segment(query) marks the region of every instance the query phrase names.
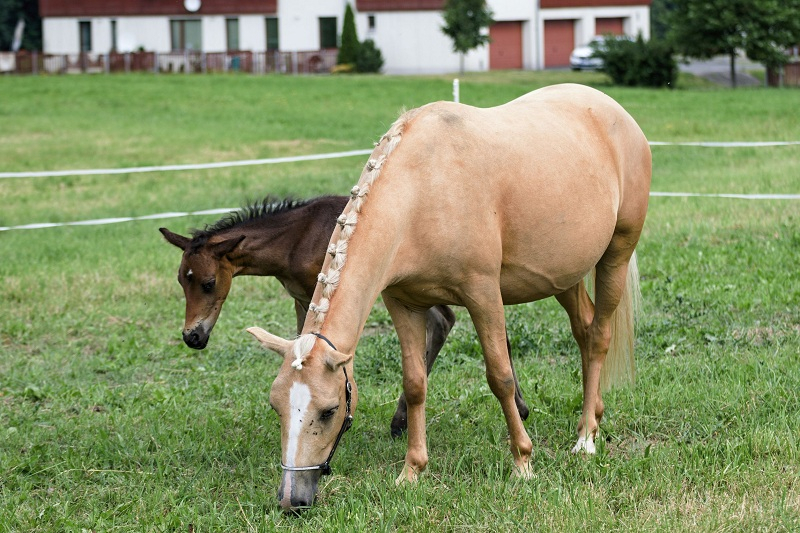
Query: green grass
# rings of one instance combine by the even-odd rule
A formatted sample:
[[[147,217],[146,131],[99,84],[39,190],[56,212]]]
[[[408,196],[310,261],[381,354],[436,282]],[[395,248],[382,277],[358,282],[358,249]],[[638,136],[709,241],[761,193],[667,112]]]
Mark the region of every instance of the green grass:
[[[376,306],[354,363],[361,398],[354,427],[344,439],[316,507],[297,519],[277,510],[279,427],[266,399],[279,362],[242,331],[253,324],[290,337],[294,326],[292,302],[273,279],[238,278],[206,351],[191,351],[180,342],[184,301],[175,277],[180,255],[156,231],[161,224],[180,232],[216,220],[216,216],[0,233],[0,531],[243,531],[298,530],[509,531],[599,529],[613,530],[790,531],[800,529],[800,351],[799,202],[653,197],[638,253],[645,305],[637,340],[637,387],[609,392],[597,456],[571,456],[581,398],[579,356],[563,311],[553,300],[508,308],[507,320],[524,394],[532,412],[526,426],[534,442],[533,481],[513,480],[500,408],[488,389],[474,329],[463,311],[431,378],[427,408],[430,467],[417,486],[395,488],[406,445],[389,437],[388,425],[400,387],[399,348],[384,308]],[[137,166],[255,158],[365,148],[382,134],[401,108],[450,97],[451,77],[42,76],[0,78],[0,171]],[[187,172],[0,180],[0,226],[234,206],[265,195],[343,193],[356,181],[364,157],[329,161]],[[462,101],[482,106],[499,104],[544,84],[581,80],[609,93],[630,110],[652,141],[800,140],[796,90],[716,89],[686,77],[674,92],[610,87],[600,73],[506,73],[465,75],[461,82]],[[800,147],[729,149],[654,147],[654,191],[800,193]]]

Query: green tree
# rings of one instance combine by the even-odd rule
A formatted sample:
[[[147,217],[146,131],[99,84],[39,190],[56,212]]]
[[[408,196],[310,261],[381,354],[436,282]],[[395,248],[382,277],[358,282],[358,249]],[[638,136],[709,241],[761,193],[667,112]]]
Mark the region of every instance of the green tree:
[[[26,22],[21,47],[27,50],[41,50],[42,46],[41,20],[39,16],[39,2],[35,0],[0,0],[0,50],[11,50],[14,31],[20,19]]]
[[[493,23],[492,13],[485,0],[447,0],[445,5],[443,14],[445,23],[441,30],[453,40],[453,51],[460,53],[460,71],[464,73],[464,57],[467,52],[490,42],[490,37],[481,31]]]
[[[662,39],[666,39],[669,29],[669,23],[668,21],[670,14],[674,9],[674,0],[652,0],[650,8],[650,16],[651,38]]]
[[[735,64],[737,52],[743,50],[749,59],[761,62],[770,67],[780,66],[787,61],[786,49],[800,42],[800,0],[671,0],[674,8],[669,14],[669,36],[678,51],[687,57],[706,59],[718,55],[727,55],[730,59],[730,70],[732,85],[736,87]]]
[[[354,14],[350,3],[347,3],[345,12],[340,46],[337,58],[337,64],[355,64],[358,57],[359,47],[359,42],[357,36],[354,18]]]

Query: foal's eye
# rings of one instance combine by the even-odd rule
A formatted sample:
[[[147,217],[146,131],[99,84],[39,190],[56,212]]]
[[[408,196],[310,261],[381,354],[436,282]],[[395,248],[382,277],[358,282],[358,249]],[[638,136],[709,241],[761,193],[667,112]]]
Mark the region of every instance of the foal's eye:
[[[212,292],[215,286],[215,281],[216,280],[212,279],[211,280],[204,282],[201,287],[204,292],[208,293]]]
[[[320,418],[321,421],[325,421],[330,419],[334,416],[338,409],[338,406],[333,408],[326,410],[321,413]]]

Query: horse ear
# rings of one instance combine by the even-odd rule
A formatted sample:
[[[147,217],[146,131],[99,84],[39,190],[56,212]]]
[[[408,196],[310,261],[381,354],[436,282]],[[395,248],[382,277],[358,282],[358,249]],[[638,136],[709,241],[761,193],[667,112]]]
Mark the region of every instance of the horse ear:
[[[335,371],[351,361],[353,356],[351,355],[344,354],[335,350],[329,350],[325,357],[325,363],[331,371]]]
[[[212,251],[216,257],[221,258],[233,251],[245,238],[245,235],[241,235],[241,236],[223,241],[215,244],[210,247]]]
[[[271,334],[259,327],[249,327],[246,331],[253,335],[264,347],[277,353],[285,358],[290,353],[292,342],[277,336]]]
[[[177,247],[185,251],[189,246],[191,239],[172,232],[167,229],[162,227],[159,230],[167,241]]]

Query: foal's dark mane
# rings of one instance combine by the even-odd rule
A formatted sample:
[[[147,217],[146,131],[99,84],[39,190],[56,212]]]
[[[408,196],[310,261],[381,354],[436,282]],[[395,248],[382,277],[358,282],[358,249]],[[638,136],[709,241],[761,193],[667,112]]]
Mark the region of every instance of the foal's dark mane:
[[[262,220],[274,215],[281,214],[311,203],[321,198],[303,199],[296,199],[292,197],[288,197],[281,199],[272,196],[268,196],[263,199],[241,208],[226,215],[213,224],[208,224],[202,229],[191,230],[192,239],[191,246],[195,251],[203,246],[210,238],[219,233],[256,221]]]

